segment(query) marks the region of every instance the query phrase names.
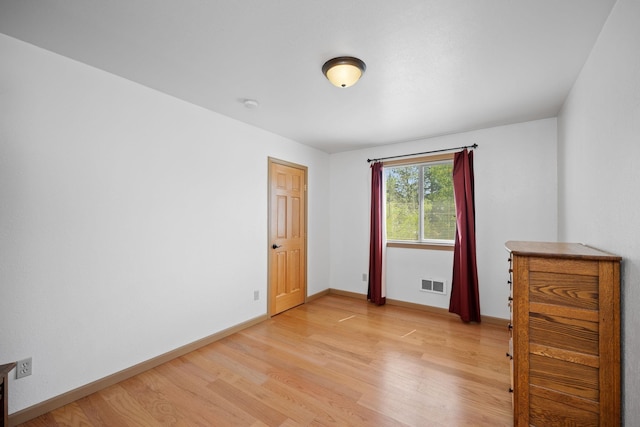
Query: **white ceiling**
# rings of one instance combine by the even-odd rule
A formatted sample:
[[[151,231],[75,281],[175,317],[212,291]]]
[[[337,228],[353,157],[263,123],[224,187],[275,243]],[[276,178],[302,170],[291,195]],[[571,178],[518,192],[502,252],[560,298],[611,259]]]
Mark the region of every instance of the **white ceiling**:
[[[0,32],[115,74],[252,125],[331,153],[499,125],[555,116],[591,50],[615,0],[205,0],[0,0]],[[367,63],[367,71],[357,85],[344,89],[333,87],[321,73],[321,67],[328,58],[345,55],[356,56]],[[246,98],[259,100],[259,108],[246,109],[241,101]]]

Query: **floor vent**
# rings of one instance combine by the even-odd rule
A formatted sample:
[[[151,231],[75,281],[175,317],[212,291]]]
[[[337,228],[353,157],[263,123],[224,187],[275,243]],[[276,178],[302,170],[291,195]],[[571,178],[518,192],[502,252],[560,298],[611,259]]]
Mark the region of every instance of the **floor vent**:
[[[446,294],[446,284],[444,280],[436,279],[422,279],[420,291],[429,292],[441,294]]]

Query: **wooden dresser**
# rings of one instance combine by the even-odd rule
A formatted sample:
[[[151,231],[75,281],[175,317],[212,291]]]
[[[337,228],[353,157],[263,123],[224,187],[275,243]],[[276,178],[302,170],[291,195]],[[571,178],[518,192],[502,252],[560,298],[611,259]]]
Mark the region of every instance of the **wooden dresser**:
[[[514,426],[617,426],[621,425],[620,340],[620,258],[581,244],[510,241],[505,244],[509,254],[510,272],[511,339],[507,356],[511,358]]]

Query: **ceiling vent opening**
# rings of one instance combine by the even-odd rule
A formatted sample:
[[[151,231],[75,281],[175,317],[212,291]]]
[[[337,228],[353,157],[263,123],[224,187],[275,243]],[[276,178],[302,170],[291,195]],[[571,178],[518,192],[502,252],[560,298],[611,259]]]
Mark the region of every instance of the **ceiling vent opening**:
[[[441,279],[422,279],[420,291],[442,294],[446,294],[446,284],[445,280]]]

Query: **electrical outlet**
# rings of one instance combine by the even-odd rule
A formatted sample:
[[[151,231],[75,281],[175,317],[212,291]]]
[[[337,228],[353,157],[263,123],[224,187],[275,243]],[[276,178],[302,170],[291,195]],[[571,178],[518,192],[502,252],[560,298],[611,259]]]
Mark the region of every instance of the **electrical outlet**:
[[[17,362],[16,373],[16,379],[19,379],[28,376],[32,374],[32,359],[30,356],[29,358],[21,360]]]
[[[362,275],[362,281],[367,281],[367,275],[368,274],[364,273]]]
[[[260,300],[259,299],[259,292],[258,290],[254,290],[254,301]]]

